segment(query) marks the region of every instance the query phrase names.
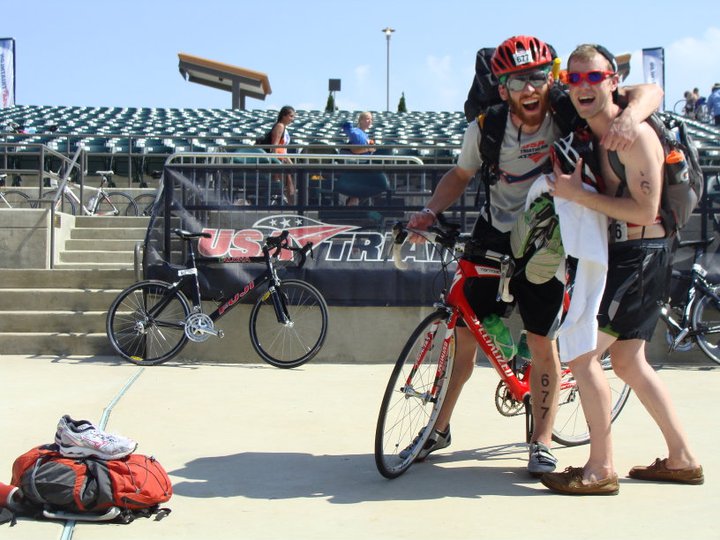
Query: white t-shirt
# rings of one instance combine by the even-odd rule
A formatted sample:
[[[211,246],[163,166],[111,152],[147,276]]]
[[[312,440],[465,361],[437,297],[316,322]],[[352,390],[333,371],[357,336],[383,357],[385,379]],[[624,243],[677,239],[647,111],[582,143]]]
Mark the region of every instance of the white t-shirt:
[[[499,181],[490,188],[491,213],[492,225],[501,232],[509,232],[520,213],[524,211],[527,194],[535,179],[542,173],[550,154],[550,147],[562,134],[549,113],[536,133],[528,134],[520,131],[512,122],[509,113],[499,158]],[[465,132],[461,152],[456,165],[473,173],[479,170],[482,163],[479,147],[481,136],[477,121],[472,121]]]

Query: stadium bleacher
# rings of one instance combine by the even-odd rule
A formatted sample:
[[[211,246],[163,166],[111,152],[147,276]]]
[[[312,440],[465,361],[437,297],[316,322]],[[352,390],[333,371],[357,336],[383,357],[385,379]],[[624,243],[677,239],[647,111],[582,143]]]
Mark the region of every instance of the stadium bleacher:
[[[80,146],[84,147],[90,159],[115,169],[120,176],[133,175],[133,181],[142,181],[141,177],[160,167],[165,157],[176,152],[209,152],[238,150],[253,144],[254,140],[268,130],[276,122],[277,110],[146,108],[17,105],[9,108],[0,109],[0,143],[18,145],[9,150],[5,145],[3,152],[33,152],[32,145],[43,144],[52,150],[70,155]],[[371,135],[378,147],[378,154],[387,154],[419,157],[427,164],[452,164],[458,154],[467,122],[462,112],[434,112],[416,111],[405,113],[373,111],[374,122]],[[345,120],[355,121],[358,111],[338,111],[331,113],[315,110],[298,110],[295,122],[290,126],[292,152],[338,153],[347,140],[339,127]],[[705,165],[720,166],[720,128],[684,118],[691,134],[704,149],[701,156]],[[12,123],[22,126],[21,133],[10,132],[6,127]]]

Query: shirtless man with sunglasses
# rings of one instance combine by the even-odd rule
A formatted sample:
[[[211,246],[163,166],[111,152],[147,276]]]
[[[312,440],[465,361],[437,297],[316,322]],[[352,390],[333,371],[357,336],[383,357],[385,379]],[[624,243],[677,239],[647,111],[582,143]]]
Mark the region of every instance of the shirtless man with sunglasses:
[[[611,433],[611,396],[607,380],[598,359],[606,349],[610,349],[613,371],[633,389],[661,430],[668,448],[668,458],[657,459],[650,466],[634,466],[627,475],[639,480],[696,484],[704,483],[703,470],[691,451],[668,391],[658,375],[648,363],[645,354],[645,343],[651,339],[660,313],[659,301],[664,295],[670,268],[670,241],[659,215],[662,191],[664,153],[656,132],[644,121],[633,144],[616,153],[625,170],[626,181],[622,181],[613,171],[607,155],[611,149],[600,144],[598,159],[605,184],[604,193],[592,193],[582,188],[580,162],[572,175],[564,175],[556,165],[554,181],[549,180],[551,193],[606,215],[621,234],[610,235],[607,280],[598,315],[599,330],[596,349],[571,361],[570,366],[581,390],[580,397],[590,433],[590,455],[584,467],[567,467],[564,472],[543,474],[542,483],[555,492],[573,495],[616,495],[619,491],[619,484],[613,461]],[[596,45],[581,45],[569,56],[567,77],[570,97],[579,115],[586,120],[595,137],[602,137],[622,111],[613,98],[618,86],[617,66],[614,57],[603,47]]]
[[[547,44],[532,36],[514,36],[499,45],[491,61],[492,71],[499,81],[499,95],[510,106],[498,166],[500,180],[490,188],[490,216],[480,215],[472,234],[480,247],[510,254],[509,231],[524,209],[528,191],[538,176],[547,170],[551,145],[562,134],[549,108],[549,90],[554,81],[551,71],[553,56]],[[556,279],[537,285],[529,282],[523,273],[511,280],[511,291],[517,301],[533,360],[531,387],[533,391],[532,410],[536,426],[529,449],[528,471],[534,476],[553,471],[557,461],[550,451],[552,430],[557,410],[560,366],[555,341],[565,285]],[[425,230],[434,222],[437,214],[449,208],[463,193],[483,163],[479,149],[481,134],[477,121],[467,127],[457,165],[445,174],[424,209],[410,217],[408,227]],[[468,329],[458,327],[455,360],[446,396],[433,433],[416,460],[424,460],[430,453],[448,446],[451,442],[449,426],[451,415],[464,385],[471,375],[475,364],[476,344]],[[627,88],[628,105],[603,138],[603,143],[614,149],[627,148],[637,136],[638,122],[650,115],[661,103],[662,91],[657,85],[642,85]],[[466,294],[480,321],[490,314],[503,314],[508,306],[496,300],[498,282],[493,279],[482,279],[470,284]],[[411,240],[421,242],[422,238],[416,236]]]

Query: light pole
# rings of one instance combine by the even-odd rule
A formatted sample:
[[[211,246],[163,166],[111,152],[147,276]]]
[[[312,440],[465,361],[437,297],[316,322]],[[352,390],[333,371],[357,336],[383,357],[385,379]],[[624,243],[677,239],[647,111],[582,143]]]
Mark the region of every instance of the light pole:
[[[389,104],[389,91],[390,61],[390,41],[391,35],[395,30],[389,27],[387,27],[382,30],[386,37],[387,47],[387,60],[386,64],[387,68],[386,73],[386,111],[390,111]]]

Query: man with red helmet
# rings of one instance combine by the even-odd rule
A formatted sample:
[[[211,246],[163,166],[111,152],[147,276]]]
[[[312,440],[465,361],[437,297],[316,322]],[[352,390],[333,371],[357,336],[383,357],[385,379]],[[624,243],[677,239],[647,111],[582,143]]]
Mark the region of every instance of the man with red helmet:
[[[497,182],[489,188],[490,201],[475,224],[473,234],[477,247],[510,254],[509,233],[514,223],[524,210],[528,191],[539,175],[547,170],[551,145],[562,134],[550,106],[549,92],[553,82],[552,68],[553,56],[550,46],[535,37],[515,36],[499,44],[491,60],[492,73],[498,78],[500,96],[507,106],[507,117],[496,169]],[[554,277],[542,284],[531,283],[523,273],[512,277],[510,286],[526,330],[533,363],[530,385],[533,392],[532,409],[535,425],[529,450],[528,471],[534,476],[553,471],[557,461],[549,449],[557,406],[560,365],[554,338],[560,321],[564,284]],[[482,130],[479,121],[470,123],[465,133],[461,153],[455,166],[444,175],[425,208],[411,217],[407,225],[424,231],[435,221],[438,214],[451,206],[463,193],[483,164],[481,152]],[[429,454],[450,444],[449,422],[463,386],[472,374],[476,351],[476,342],[467,328],[458,327],[455,360],[446,396],[432,435],[416,459],[423,460]],[[651,114],[661,104],[662,90],[654,84],[625,88],[629,103],[623,114],[618,117],[602,141],[608,147],[622,149],[628,146],[637,135],[638,122]],[[470,280],[465,293],[480,321],[492,314],[506,314],[507,305],[496,301],[498,282],[494,279]],[[414,236],[411,241],[422,242],[421,238]]]

